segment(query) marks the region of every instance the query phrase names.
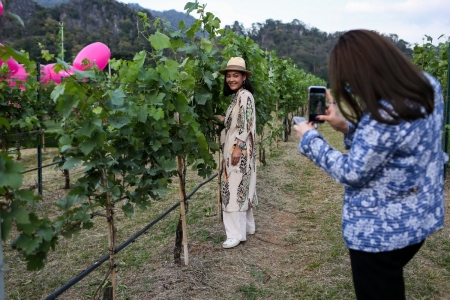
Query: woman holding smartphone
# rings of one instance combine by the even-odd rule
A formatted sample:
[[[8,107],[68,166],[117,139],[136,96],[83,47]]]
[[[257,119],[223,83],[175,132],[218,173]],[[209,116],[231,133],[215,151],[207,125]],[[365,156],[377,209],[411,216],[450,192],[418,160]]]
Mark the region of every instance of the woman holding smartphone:
[[[326,115],[316,117],[326,121],[336,130],[344,133],[344,143],[349,152],[345,154],[332,148],[310,123],[304,122],[294,126],[300,140],[298,150],[345,187],[342,215],[342,231],[346,245],[349,249],[354,285],[357,299],[405,299],[403,268],[422,246],[427,236],[444,226],[444,165],[449,158],[441,149],[443,121],[443,102],[442,91],[436,79],[429,75],[421,72],[386,39],[378,34],[367,30],[352,30],[342,35],[330,54],[329,73],[331,88],[343,117],[339,114],[332,96],[327,90],[327,97],[330,103]]]
[[[253,74],[246,69],[246,65],[244,59],[240,57],[233,57],[228,62],[226,68],[218,71],[225,76],[223,90],[224,96],[233,96],[225,116],[215,116],[224,122],[225,127],[221,134],[221,148],[223,152],[221,194],[224,226],[226,231],[227,239],[222,246],[226,248],[233,248],[246,239],[246,234],[254,234],[255,228],[252,207],[257,205],[256,186],[256,156],[255,147],[256,129],[255,106],[253,95],[254,91],[249,78]]]

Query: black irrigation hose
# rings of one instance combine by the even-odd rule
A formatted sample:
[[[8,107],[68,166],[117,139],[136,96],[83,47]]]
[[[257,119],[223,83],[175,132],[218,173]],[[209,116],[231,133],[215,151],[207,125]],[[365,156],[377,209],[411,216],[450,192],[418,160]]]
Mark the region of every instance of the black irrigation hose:
[[[65,162],[65,160],[60,160],[62,161],[52,163],[41,167],[39,167],[32,169],[21,172],[20,174],[23,174],[34,171],[48,167],[54,165],[59,164],[63,162]]]
[[[106,261],[107,261],[111,255],[107,254],[93,264],[78,275],[69,280],[67,283],[46,297],[45,300],[52,300],[56,298],[85,277]],[[116,248],[114,252],[115,254],[119,252],[132,243],[139,237],[161,220],[181,204],[178,202],[165,212],[138,232],[125,242]],[[185,201],[189,199],[204,185],[216,178],[219,174],[215,174],[215,175],[200,184],[187,196],[186,195]],[[261,143],[270,138],[270,136],[259,142]]]
[[[103,263],[109,259],[110,255],[108,253],[88,268],[78,275],[69,280],[68,282],[57,290],[46,297],[45,300],[50,300],[54,299],[81,280],[93,271]],[[141,235],[154,225],[161,220],[168,214],[180,205],[179,201],[167,211],[158,217],[157,219],[153,221],[138,232],[128,240],[115,249],[114,253],[116,254],[132,243]]]
[[[208,183],[216,177],[219,175],[217,174],[216,174],[210,178],[197,186],[188,196],[186,196],[185,200],[189,200],[193,195],[194,194],[196,193],[198,189],[207,183]]]
[[[46,297],[45,300],[52,300],[56,298],[85,277],[106,261],[107,261],[111,255],[107,254],[93,264],[78,275],[69,280],[67,283]],[[125,242],[116,248],[114,252],[115,254],[119,252],[132,243],[140,236],[180,205],[180,203],[178,202],[165,212],[138,232]],[[218,176],[216,173],[215,175],[198,185],[184,200],[188,200],[198,189]]]
[[[107,254],[93,264],[78,275],[69,280],[67,283],[46,297],[45,300],[52,300],[56,298],[85,277],[106,261],[107,261],[111,255]],[[138,232],[125,242],[119,246],[115,249],[114,253],[118,253],[130,244],[134,242],[139,237],[154,225],[161,220],[181,204],[178,202],[165,212]],[[208,183],[217,177],[218,173],[207,180],[198,185],[187,197],[186,195],[185,201],[189,199],[204,185]]]
[[[178,202],[174,205],[167,211],[158,217],[157,219],[153,221],[142,229],[127,241],[120,245],[120,246],[116,248],[114,252],[117,253],[126,247],[130,244],[134,242],[138,237],[144,233],[150,228],[165,217],[167,215],[180,205],[180,203]]]

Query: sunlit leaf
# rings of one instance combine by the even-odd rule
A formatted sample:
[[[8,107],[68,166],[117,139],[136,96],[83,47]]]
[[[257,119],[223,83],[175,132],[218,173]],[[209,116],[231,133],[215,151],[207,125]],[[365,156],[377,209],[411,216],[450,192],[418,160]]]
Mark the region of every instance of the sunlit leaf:
[[[166,35],[162,33],[158,32],[157,32],[149,37],[149,39],[152,46],[155,50],[160,50],[164,49],[169,48],[171,47],[170,38]]]

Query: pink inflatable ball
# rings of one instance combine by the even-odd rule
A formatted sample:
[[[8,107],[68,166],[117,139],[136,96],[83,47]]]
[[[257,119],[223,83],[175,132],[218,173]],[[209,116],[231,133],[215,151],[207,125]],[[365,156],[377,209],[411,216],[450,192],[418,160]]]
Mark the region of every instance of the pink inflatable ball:
[[[22,64],[19,64],[19,67],[17,71],[13,74],[10,77],[7,81],[10,82],[10,86],[13,87],[17,85],[17,81],[25,82],[28,79],[26,78],[30,75],[26,71]],[[26,90],[23,84],[20,84],[19,87],[22,91],[25,91]]]
[[[56,84],[60,84],[61,83],[62,75],[61,76],[58,72],[57,74],[54,69],[55,63],[53,63],[45,66],[43,70],[43,76],[42,76],[40,81],[44,83],[49,83],[49,81],[52,81],[56,83]]]
[[[23,64],[19,64],[18,66],[18,70],[11,75],[10,78],[22,81],[23,82],[25,82],[30,74],[26,72],[25,67],[24,69]]]
[[[17,72],[19,69],[19,64],[14,58],[10,57],[6,63],[8,66],[8,67],[11,71],[13,73]]]
[[[3,5],[1,1],[0,2],[0,15],[2,15],[3,11]]]
[[[19,65],[17,61],[12,57],[10,57],[6,63],[6,64],[12,73],[14,73],[19,69]],[[0,65],[3,65],[5,63],[1,58],[0,61]],[[4,46],[4,45],[0,43],[0,46]],[[1,12],[0,14],[1,16]]]
[[[15,81],[9,81],[9,83],[10,87],[14,87],[17,86],[17,82]],[[22,84],[19,85],[20,90],[25,91],[26,89],[24,85]]]
[[[18,63],[14,58],[10,57],[6,63],[6,65],[7,65],[10,71],[10,72],[8,73],[13,74],[17,72],[19,68],[19,64]],[[0,65],[1,65],[5,64],[5,63],[1,58],[0,60]]]
[[[110,49],[104,44],[100,42],[96,42],[86,46],[80,51],[76,57],[73,63],[74,68],[79,70],[83,70],[89,67],[91,67],[94,62],[100,70],[103,70],[106,66],[111,55]],[[90,60],[91,64],[87,65],[83,65],[82,63],[84,59]]]
[[[70,65],[69,70],[63,70],[65,69],[61,70],[58,74],[62,77],[67,77],[75,75],[75,69],[76,71],[75,67],[71,66]]]

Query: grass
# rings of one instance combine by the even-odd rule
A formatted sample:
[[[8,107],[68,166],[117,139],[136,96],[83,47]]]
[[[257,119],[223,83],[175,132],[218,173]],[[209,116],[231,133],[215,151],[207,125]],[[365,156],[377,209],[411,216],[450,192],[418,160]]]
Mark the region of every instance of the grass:
[[[251,282],[251,284],[239,286],[237,290],[241,295],[242,299],[254,300],[257,299],[264,298],[269,292],[264,290],[264,289],[259,288],[253,284]]]
[[[218,222],[217,211],[217,179],[206,185],[191,198],[187,215],[189,256],[189,266],[173,264],[174,233],[179,216],[179,210],[173,212],[126,248],[116,255],[117,275],[117,299],[331,299],[354,299],[354,295],[348,253],[341,235],[340,223],[343,188],[303,156],[297,153],[295,140],[292,136],[287,143],[279,142],[279,147],[265,145],[267,166],[258,166],[258,195],[260,204],[254,211],[257,229],[255,235],[248,236],[247,241],[232,249],[222,249],[221,244],[225,238],[224,225]],[[7,299],[42,299],[107,253],[107,224],[104,218],[96,217],[94,229],[81,232],[77,239],[68,240],[61,237],[56,252],[51,252],[46,267],[38,272],[25,272],[25,264],[15,252],[4,245],[3,249],[7,267],[12,270],[5,276]],[[450,231],[447,227],[429,237],[421,250],[405,269],[407,299],[450,299]],[[177,181],[166,199],[154,201],[148,211],[138,212],[134,218],[128,218],[118,209],[116,213],[116,223],[118,227],[118,244],[122,243],[178,201]],[[109,268],[107,262],[61,295],[58,299],[90,299]],[[64,181],[58,169],[45,168],[43,213],[54,213],[54,201],[68,191],[62,189]],[[342,150],[342,137],[325,125],[320,125],[319,130],[336,148]],[[35,151],[27,150],[22,153],[23,160],[32,166],[35,162]],[[204,179],[189,174],[187,193]],[[24,182],[25,186],[34,185],[35,174],[28,174]],[[49,148],[45,154],[48,162],[57,155],[57,151]],[[81,169],[71,172],[75,178],[80,175]],[[448,182],[445,189],[449,195]]]

